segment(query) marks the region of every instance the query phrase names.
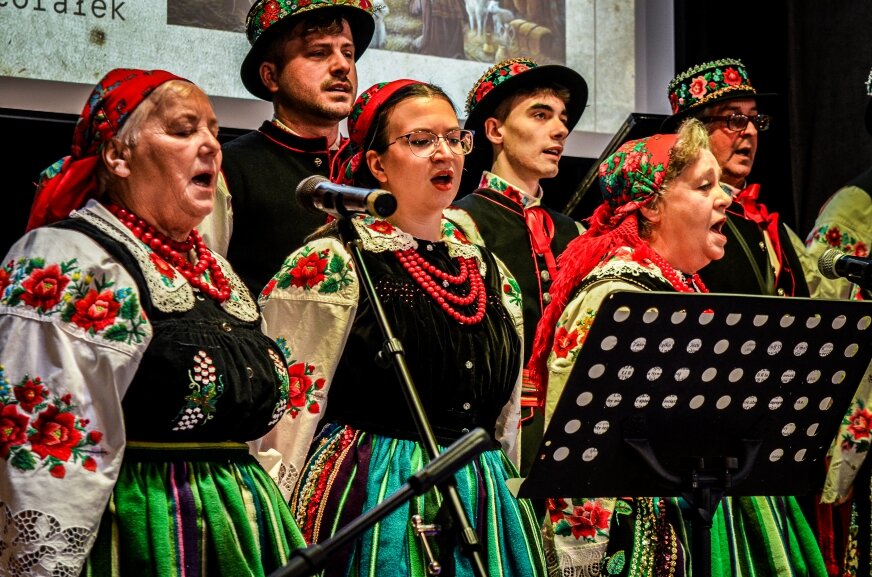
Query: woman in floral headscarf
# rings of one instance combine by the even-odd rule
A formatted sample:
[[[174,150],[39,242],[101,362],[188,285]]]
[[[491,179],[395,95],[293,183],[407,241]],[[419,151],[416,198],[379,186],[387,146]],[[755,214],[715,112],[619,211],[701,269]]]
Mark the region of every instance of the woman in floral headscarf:
[[[76,126],[71,154],[43,173],[31,213],[28,233],[11,248],[0,269],[0,566],[10,575],[264,575],[285,565],[292,550],[305,545],[279,489],[249,453],[245,442],[262,436],[279,418],[289,402],[287,368],[279,348],[261,332],[257,305],[225,261],[207,249],[194,228],[211,210],[221,158],[217,121],[206,93],[188,81],[161,70],[112,69],[94,88]]]
[[[348,122],[353,154],[344,165],[335,167],[335,181],[389,190],[397,199],[397,210],[386,219],[360,214],[346,221],[361,240],[364,262],[395,334],[403,346],[409,370],[438,442],[446,446],[476,426],[493,435],[494,447],[482,453],[456,475],[458,493],[482,547],[482,559],[489,574],[513,577],[544,575],[544,561],[537,523],[528,502],[510,495],[505,480],[518,475],[508,456],[517,457],[521,362],[519,296],[490,252],[468,242],[442,214],[457,193],[465,154],[471,150],[472,135],[460,129],[453,104],[441,89],[409,79],[374,85],[359,96]],[[376,362],[385,340],[348,252],[332,230],[291,254],[260,296],[266,332],[286,346],[292,380],[291,411],[260,445],[262,459],[277,454],[272,470],[291,499],[291,506],[308,542],[320,542],[397,490],[428,461],[395,369]],[[434,490],[403,505],[356,541],[350,553],[329,558],[325,575],[424,575],[429,561],[424,546],[408,524],[413,515],[421,515],[425,524],[440,523],[444,530],[428,539],[438,561],[459,576],[473,576],[469,560],[456,548],[457,534],[445,525],[452,517]]]
[[[588,231],[570,243],[561,257],[561,268],[552,288],[552,301],[539,324],[529,366],[545,406],[546,422],[551,418],[578,355],[585,354],[583,344],[602,301],[614,291],[647,291],[708,292],[696,271],[724,255],[726,239],[722,232],[731,198],[719,185],[720,169],[710,149],[706,129],[697,119],[685,121],[676,134],[657,135],[625,143],[598,167],[603,201],[591,217]],[[676,499],[628,498],[549,499],[545,542],[546,550],[553,551],[564,575],[684,575],[689,565],[689,545],[682,537],[686,532]],[[713,518],[711,572],[712,576],[761,575],[770,576],[821,575],[822,560],[806,521],[794,498],[742,497],[725,497]]]

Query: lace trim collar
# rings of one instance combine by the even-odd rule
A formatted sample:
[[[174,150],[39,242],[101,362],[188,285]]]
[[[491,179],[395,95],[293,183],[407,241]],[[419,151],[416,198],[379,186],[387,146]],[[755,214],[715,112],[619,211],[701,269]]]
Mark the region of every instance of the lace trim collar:
[[[386,220],[367,215],[358,215],[351,221],[363,245],[363,249],[374,252],[400,251],[419,248],[419,241],[411,235],[403,231]],[[459,228],[443,214],[441,225],[441,240],[436,242],[444,242],[451,257],[475,258],[482,276],[486,276],[487,268],[481,255],[480,247],[470,242]]]
[[[612,254],[597,265],[588,275],[590,281],[599,280],[605,278],[623,278],[628,280],[645,276],[670,286],[670,282],[663,274],[660,268],[653,263],[647,260],[643,263],[633,260],[634,249],[628,247],[622,247],[615,250]]]
[[[125,246],[135,258],[145,278],[153,304],[160,311],[169,313],[189,311],[195,306],[195,290],[179,272],[172,279],[162,275],[151,259],[152,251],[138,239],[99,202],[92,200],[83,208],[72,213],[71,218],[80,218],[92,224],[112,238]],[[259,317],[259,311],[248,290],[239,278],[220,255],[212,253],[230,284],[232,290],[230,298],[221,305],[226,312],[244,321],[256,321]]]

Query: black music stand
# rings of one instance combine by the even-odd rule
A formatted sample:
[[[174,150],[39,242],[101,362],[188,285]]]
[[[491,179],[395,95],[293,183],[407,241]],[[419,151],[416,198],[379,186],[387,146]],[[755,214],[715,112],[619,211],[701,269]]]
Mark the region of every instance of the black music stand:
[[[694,509],[692,562],[695,576],[710,576],[710,520],[722,496],[800,495],[822,486],[824,471],[822,462],[861,379],[872,378],[872,307],[870,303],[798,298],[644,292],[617,292],[606,298],[598,312],[547,429],[536,462],[518,490],[518,496],[536,498],[561,497],[680,496],[689,501]]]

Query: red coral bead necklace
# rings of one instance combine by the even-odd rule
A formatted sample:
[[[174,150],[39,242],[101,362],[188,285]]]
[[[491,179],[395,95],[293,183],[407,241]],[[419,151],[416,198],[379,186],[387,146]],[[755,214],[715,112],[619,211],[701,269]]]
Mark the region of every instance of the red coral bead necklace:
[[[222,270],[197,231],[193,229],[188,238],[183,241],[175,241],[157,230],[151,225],[133,213],[115,204],[108,204],[107,209],[117,218],[140,240],[146,244],[159,256],[179,271],[184,278],[197,290],[215,300],[222,303],[229,298],[232,290]],[[195,250],[197,260],[196,264],[192,264],[187,256],[191,249]],[[203,275],[207,270],[211,283],[204,279]]]
[[[661,271],[663,275],[678,292],[683,292],[692,293],[696,291],[684,281],[681,274],[661,257],[653,248],[650,252],[650,259]],[[703,293],[708,293],[709,291],[698,274],[694,273],[690,278],[694,285]]]
[[[394,251],[401,264],[417,284],[450,316],[462,324],[478,324],[484,317],[486,305],[486,289],[474,258],[458,258],[460,272],[456,275],[442,271],[422,257],[414,248],[401,251]],[[461,296],[447,290],[451,286],[457,287],[469,280],[469,291],[467,295]],[[476,312],[471,315],[466,315],[458,311],[453,305],[468,306],[476,302]]]

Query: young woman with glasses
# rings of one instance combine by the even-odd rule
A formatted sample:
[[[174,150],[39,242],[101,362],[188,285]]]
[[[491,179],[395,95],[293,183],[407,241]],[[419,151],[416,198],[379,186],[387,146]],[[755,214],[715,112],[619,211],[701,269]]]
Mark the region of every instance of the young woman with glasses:
[[[347,123],[353,153],[343,165],[334,167],[334,182],[390,191],[397,199],[397,210],[385,219],[359,213],[348,222],[360,240],[364,263],[395,336],[402,345],[409,372],[439,445],[445,447],[477,426],[491,434],[493,445],[456,473],[457,493],[481,547],[481,558],[489,576],[543,576],[546,571],[537,522],[528,501],[510,495],[505,482],[516,475],[522,361],[520,296],[498,260],[485,249],[469,242],[443,214],[457,193],[465,156],[472,149],[472,133],[460,128],[453,103],[440,88],[409,79],[374,85],[359,96]],[[334,229],[327,229],[289,257],[260,296],[266,332],[285,348],[291,377],[291,407],[274,432],[260,441],[263,462],[273,455],[273,470],[309,543],[323,542],[349,522],[390,496],[429,461],[394,367],[378,361],[386,343],[356,267]],[[423,575],[432,561],[454,568],[448,574],[473,576],[470,561],[461,553],[451,508],[443,507],[443,494],[430,491],[401,506],[361,536],[345,553],[330,557],[324,575]],[[416,515],[424,525],[441,524],[441,531],[422,540],[410,523]]]

